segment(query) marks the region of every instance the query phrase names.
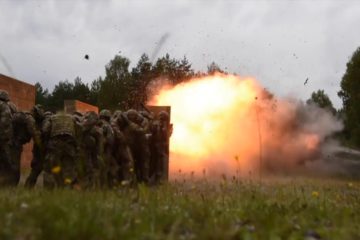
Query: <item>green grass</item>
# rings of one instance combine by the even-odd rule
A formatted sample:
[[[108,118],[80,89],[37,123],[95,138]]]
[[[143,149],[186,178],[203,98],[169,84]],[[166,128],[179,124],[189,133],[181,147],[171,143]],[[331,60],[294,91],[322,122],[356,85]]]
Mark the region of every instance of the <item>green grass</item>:
[[[351,182],[343,180],[309,179],[294,179],[269,179],[259,182],[244,180],[223,180],[219,182],[196,181],[175,182],[157,187],[140,186],[136,189],[91,192],[87,191],[65,190],[47,191],[40,188],[30,191],[21,188],[13,189],[4,189],[0,191],[0,239],[302,239],[317,235],[324,239],[360,239],[360,182]]]

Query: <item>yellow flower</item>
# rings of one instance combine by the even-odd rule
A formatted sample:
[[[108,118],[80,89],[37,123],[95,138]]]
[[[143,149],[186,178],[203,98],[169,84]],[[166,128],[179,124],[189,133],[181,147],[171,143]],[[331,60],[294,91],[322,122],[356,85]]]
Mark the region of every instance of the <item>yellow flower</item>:
[[[65,184],[71,184],[72,182],[73,181],[69,178],[65,178],[64,181]]]
[[[351,182],[350,182],[347,184],[349,188],[352,188],[353,187],[353,183]]]
[[[132,168],[131,167],[129,171],[131,172],[134,172],[134,169]]]
[[[53,174],[57,174],[60,173],[61,169],[61,167],[60,166],[56,166],[52,168],[51,171]]]
[[[313,191],[312,194],[312,195],[314,198],[318,198],[319,197],[319,193],[317,191]]]

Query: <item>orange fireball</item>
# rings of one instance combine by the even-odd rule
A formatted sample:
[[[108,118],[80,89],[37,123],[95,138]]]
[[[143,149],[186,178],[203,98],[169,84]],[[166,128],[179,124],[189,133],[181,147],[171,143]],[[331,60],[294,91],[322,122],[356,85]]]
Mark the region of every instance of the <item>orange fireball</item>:
[[[316,133],[307,132],[298,125],[297,105],[290,101],[277,99],[266,91],[252,78],[243,78],[233,75],[218,74],[194,79],[171,88],[165,88],[160,90],[149,103],[153,105],[166,105],[171,106],[171,120],[174,125],[173,133],[170,140],[170,176],[175,176],[176,173],[193,172],[200,174],[206,173],[211,175],[232,174],[246,174],[259,167],[265,168],[277,164],[288,166],[295,165],[298,160],[306,158],[306,154],[318,147],[319,139]]]

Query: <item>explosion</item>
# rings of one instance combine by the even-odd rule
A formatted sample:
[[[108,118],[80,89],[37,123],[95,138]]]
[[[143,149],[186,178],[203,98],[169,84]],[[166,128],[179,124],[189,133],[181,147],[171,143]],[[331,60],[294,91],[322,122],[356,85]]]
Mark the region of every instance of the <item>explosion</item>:
[[[163,87],[153,98],[149,104],[171,106],[171,120],[174,125],[174,129],[170,141],[170,176],[174,177],[179,173],[189,172],[218,176],[224,174],[248,174],[257,170],[280,170],[289,169],[310,160],[314,160],[320,157],[320,147],[325,138],[341,128],[341,124],[325,111],[314,106],[309,106],[293,100],[276,98],[266,90],[262,88],[254,78],[243,78],[233,75],[216,74],[209,76],[193,79],[187,82],[171,87]]]

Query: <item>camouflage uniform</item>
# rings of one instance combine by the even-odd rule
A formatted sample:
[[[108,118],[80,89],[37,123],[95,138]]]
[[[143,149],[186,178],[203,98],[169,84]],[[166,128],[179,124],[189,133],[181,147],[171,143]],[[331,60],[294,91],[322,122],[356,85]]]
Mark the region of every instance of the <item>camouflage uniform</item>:
[[[118,169],[117,170],[117,181],[127,183],[125,182],[133,183],[135,179],[134,178],[134,162],[129,146],[127,142],[123,131],[127,124],[123,114],[119,111],[116,111],[111,121],[111,125],[114,132],[114,140],[113,155],[116,161]]]
[[[35,185],[38,177],[42,171],[44,162],[45,152],[45,142],[42,136],[42,127],[45,120],[45,113],[41,105],[35,105],[31,111],[32,116],[34,120],[32,135],[33,141],[33,147],[32,152],[33,156],[31,162],[31,171],[27,179],[26,178],[25,186],[31,188]]]
[[[148,125],[144,124],[142,126],[143,118],[134,110],[129,110],[126,114],[127,121],[127,125],[124,131],[125,136],[130,148],[132,155],[134,159],[134,164],[137,181],[147,183],[149,180],[149,173],[150,151],[149,144],[146,136],[147,130]]]
[[[21,112],[14,113],[12,118],[13,130],[13,137],[11,143],[11,156],[12,160],[11,165],[11,184],[15,186],[19,183],[20,177],[20,168],[21,154],[23,150],[23,145],[27,143],[32,139],[35,122],[33,118],[29,113]]]
[[[104,185],[105,183],[108,187],[112,187],[116,184],[117,178],[117,174],[119,170],[119,167],[114,157],[113,151],[114,147],[114,131],[112,127],[111,126],[111,112],[105,109],[100,112],[99,117],[103,135],[103,158],[105,167],[104,172],[102,175],[104,177],[102,178]]]
[[[83,181],[84,187],[89,188],[98,187],[102,184],[103,175],[105,167],[102,157],[103,140],[102,137],[102,129],[97,126],[99,120],[97,114],[94,112],[87,112],[84,116],[82,127],[81,147],[83,155],[84,176]]]
[[[151,131],[152,133],[151,144],[151,171],[153,174],[152,178],[157,182],[165,179],[167,169],[164,168],[167,163],[169,158],[169,139],[172,132],[172,127],[170,123],[169,115],[165,111],[161,111],[158,115],[158,119],[153,123]]]
[[[0,90],[0,184],[1,186],[9,184],[9,171],[11,168],[11,158],[10,151],[11,141],[13,133],[12,122],[12,115],[11,110],[8,104],[9,98],[8,94],[5,90]]]
[[[45,141],[47,142],[46,147],[46,153],[44,161],[44,186],[49,188],[58,187],[71,186],[76,183],[77,179],[76,166],[76,154],[77,148],[76,144],[75,125],[71,115],[59,113],[61,114],[56,114],[45,120],[43,126],[43,132]]]

